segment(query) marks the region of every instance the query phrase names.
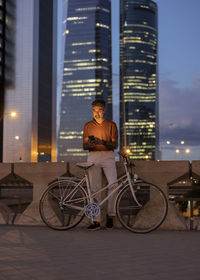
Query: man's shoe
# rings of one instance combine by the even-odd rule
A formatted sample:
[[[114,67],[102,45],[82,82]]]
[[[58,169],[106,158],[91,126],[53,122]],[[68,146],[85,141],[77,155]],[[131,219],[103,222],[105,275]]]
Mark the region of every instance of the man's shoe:
[[[96,222],[93,222],[89,227],[88,225],[88,230],[95,231],[95,230],[99,230],[100,228],[100,223]]]
[[[108,228],[113,228],[113,218],[109,217],[107,217],[107,221],[106,226]]]

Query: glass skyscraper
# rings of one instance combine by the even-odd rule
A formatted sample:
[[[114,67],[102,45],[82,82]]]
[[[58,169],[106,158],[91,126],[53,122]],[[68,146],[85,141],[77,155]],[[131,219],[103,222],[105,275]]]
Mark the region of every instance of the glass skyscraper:
[[[120,145],[122,149],[127,148],[131,150],[130,159],[154,159],[158,158],[159,141],[158,124],[158,89],[157,66],[157,43],[158,38],[157,15],[157,4],[149,0],[121,0],[120,3],[120,87]]]
[[[96,99],[102,98],[106,101],[107,105],[106,117],[112,119],[112,87],[111,64],[111,8],[110,0],[68,0],[67,18],[65,20],[66,28],[64,34],[65,49],[64,54],[63,72],[60,120],[60,124],[58,140],[58,161],[85,161],[88,152],[82,149],[82,145],[83,127],[85,123],[92,119],[91,102]]]

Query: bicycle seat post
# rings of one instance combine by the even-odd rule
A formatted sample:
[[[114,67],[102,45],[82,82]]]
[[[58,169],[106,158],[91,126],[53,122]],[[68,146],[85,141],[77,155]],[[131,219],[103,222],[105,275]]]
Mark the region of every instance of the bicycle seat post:
[[[84,174],[86,182],[87,194],[88,192],[89,198],[89,202],[91,203],[92,202],[91,193],[90,183],[89,179],[89,175],[87,169],[84,169]]]
[[[87,170],[93,166],[95,164],[91,162],[84,162],[82,163],[77,163],[76,165],[84,170],[84,175],[86,183],[87,192],[89,197],[89,201],[92,202],[91,195],[90,185],[89,178]]]

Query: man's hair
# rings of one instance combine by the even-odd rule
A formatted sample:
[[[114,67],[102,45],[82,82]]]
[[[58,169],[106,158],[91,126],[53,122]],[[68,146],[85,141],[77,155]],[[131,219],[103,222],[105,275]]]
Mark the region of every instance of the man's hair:
[[[105,108],[106,105],[104,100],[102,99],[98,99],[92,102],[92,106],[100,106]]]

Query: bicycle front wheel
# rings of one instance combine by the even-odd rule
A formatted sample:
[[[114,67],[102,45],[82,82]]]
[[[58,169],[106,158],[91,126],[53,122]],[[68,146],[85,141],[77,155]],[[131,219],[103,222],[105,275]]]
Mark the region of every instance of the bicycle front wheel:
[[[76,182],[66,180],[62,180],[51,184],[48,188],[43,194],[40,201],[39,208],[41,217],[45,224],[50,227],[57,230],[66,230],[76,226],[76,225],[80,223],[84,216],[84,208],[86,204],[87,200],[85,190],[81,186],[77,186]]]
[[[133,185],[134,190],[137,201],[133,197],[131,190],[129,186],[126,187],[119,193],[116,204],[116,210],[119,220],[124,227],[133,232],[138,233],[147,233],[152,231],[158,228],[163,222],[166,217],[168,209],[168,205],[166,197],[162,190],[157,186],[153,184],[140,181],[142,182],[135,182]]]

